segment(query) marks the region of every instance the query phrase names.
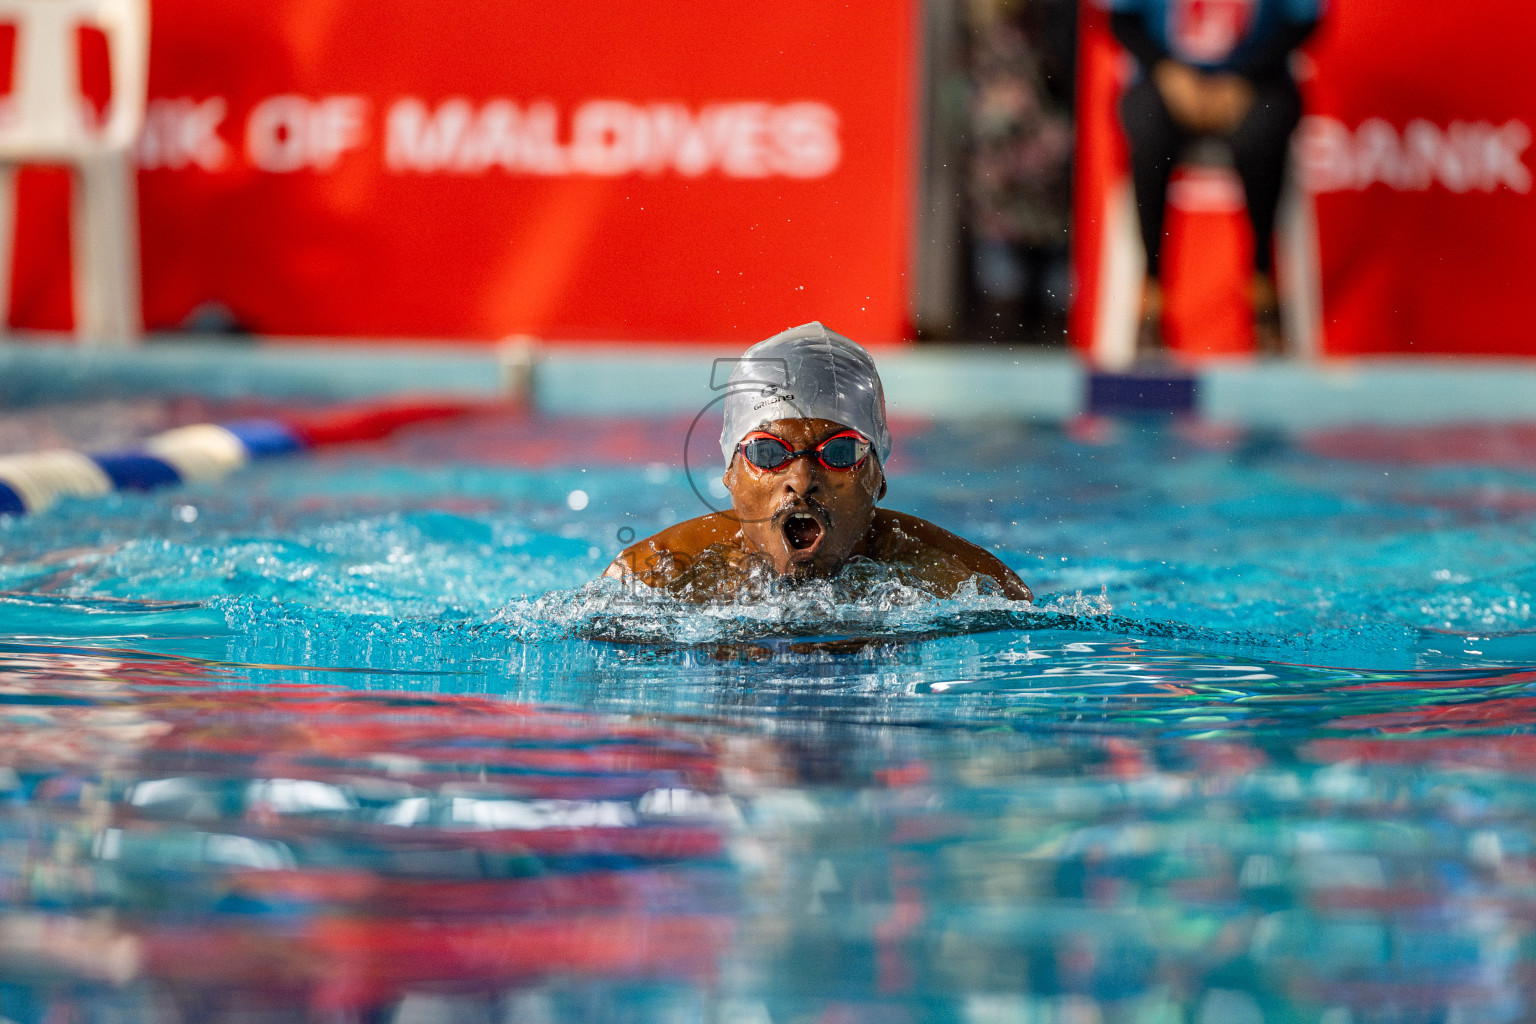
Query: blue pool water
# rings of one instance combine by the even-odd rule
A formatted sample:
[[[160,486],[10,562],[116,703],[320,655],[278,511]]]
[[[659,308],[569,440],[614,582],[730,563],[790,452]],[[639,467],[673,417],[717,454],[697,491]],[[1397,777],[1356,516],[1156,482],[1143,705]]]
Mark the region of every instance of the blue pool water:
[[[628,538],[703,511],[678,457],[689,420],[566,420],[505,414],[406,432],[390,442],[255,465],[217,485],[64,504],[43,517],[0,520],[0,1017],[16,1021],[779,1022],[1506,1022],[1536,1016],[1536,553],[1536,461],[1508,442],[1443,458],[1434,432],[1280,436],[1166,422],[900,424],[889,501],[991,547],[1035,588],[1033,609],[973,594],[939,602],[874,573],[704,609],[591,582]]]

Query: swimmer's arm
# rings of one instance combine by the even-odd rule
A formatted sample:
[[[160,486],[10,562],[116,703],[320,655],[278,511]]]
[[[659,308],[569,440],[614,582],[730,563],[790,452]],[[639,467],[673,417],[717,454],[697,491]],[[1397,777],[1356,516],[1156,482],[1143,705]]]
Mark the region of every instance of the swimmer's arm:
[[[920,567],[947,562],[951,573],[958,564],[960,577],[954,580],[936,579],[932,582],[954,586],[973,576],[985,576],[997,582],[1006,597],[1012,600],[1033,601],[1032,591],[1010,568],[994,555],[979,546],[916,516],[880,508],[877,512],[875,526],[886,536],[903,536],[915,541],[915,545],[904,545],[917,556],[899,559]]]
[[[603,577],[655,587],[665,587],[693,562],[701,551],[737,533],[737,525],[714,513],[677,524],[624,549],[603,572]]]
[[[633,544],[619,553],[602,574],[603,578],[617,579],[626,583],[637,582],[652,586],[656,585],[650,578],[663,552],[652,543],[655,538]]]

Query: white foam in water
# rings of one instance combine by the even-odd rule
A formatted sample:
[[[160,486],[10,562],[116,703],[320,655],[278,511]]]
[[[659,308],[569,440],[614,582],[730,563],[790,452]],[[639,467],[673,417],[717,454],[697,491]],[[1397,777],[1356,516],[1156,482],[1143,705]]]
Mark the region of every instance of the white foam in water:
[[[998,628],[992,621],[1036,607],[1004,598],[992,581],[972,578],[951,597],[938,597],[890,567],[858,560],[834,578],[785,582],[766,574],[750,575],[739,590],[722,597],[717,585],[687,584],[676,593],[605,578],[577,587],[511,603],[491,618],[509,625],[521,639],[533,640],[555,635],[630,642],[688,644],[771,638],[905,638],[966,630],[968,621],[979,628]]]
[[[10,631],[78,635],[97,632],[211,636],[217,621],[241,650],[260,651],[280,634],[296,660],[323,649],[330,663],[353,664],[379,645],[401,652],[592,639],[681,646],[739,639],[847,636],[904,641],[987,631],[1031,630],[1145,639],[1169,649],[1217,649],[1297,664],[1408,669],[1530,661],[1536,577],[1529,556],[1529,512],[1487,508],[1486,494],[1525,494],[1528,474],[1464,470],[1419,474],[1411,494],[1402,492],[1399,476],[1323,460],[1261,438],[1237,453],[1194,450],[1165,434],[1138,435],[1084,459],[1081,445],[1056,434],[1002,432],[995,426],[976,436],[943,429],[910,449],[917,468],[899,480],[902,503],[998,551],[1040,595],[1032,606],[980,592],[940,599],[897,578],[852,570],[841,579],[698,602],[589,581],[615,553],[617,527],[677,520],[681,485],[654,470],[539,471],[427,461],[296,462],[247,468],[233,487],[63,503],[46,517],[0,518],[6,556],[0,575]],[[963,474],[941,472],[967,444],[977,446]],[[1460,631],[1501,638],[1463,645]],[[578,513],[567,499],[578,489],[590,499]]]
[[[1081,590],[1075,592],[1072,596],[1056,595],[1043,605],[1039,607],[1039,611],[1074,616],[1090,616],[1109,615],[1113,613],[1114,607],[1108,599],[1106,586],[1096,595],[1084,595]]]

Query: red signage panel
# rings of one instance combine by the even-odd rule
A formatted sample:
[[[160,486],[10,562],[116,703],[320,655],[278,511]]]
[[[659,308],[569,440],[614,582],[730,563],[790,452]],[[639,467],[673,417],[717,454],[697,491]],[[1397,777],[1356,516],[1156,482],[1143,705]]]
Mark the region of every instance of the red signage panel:
[[[1527,296],[1536,289],[1536,195],[1532,144],[1536,137],[1536,65],[1525,52],[1536,35],[1536,7],[1493,0],[1431,5],[1335,0],[1298,63],[1307,112],[1293,141],[1292,170],[1311,198],[1317,243],[1311,269],[1321,300],[1315,328],[1321,354],[1422,353],[1481,355],[1536,354]],[[1133,69],[1109,33],[1106,16],[1097,4],[1084,4],[1080,58],[1078,140],[1074,206],[1074,295],[1071,325],[1074,343],[1102,361],[1107,324],[1140,293],[1115,246],[1139,244],[1117,199],[1128,186],[1128,158],[1114,106]],[[1251,237],[1236,217],[1207,202],[1196,209],[1170,195],[1165,338],[1172,349],[1189,358],[1252,351],[1244,290]],[[1199,33],[1235,23],[1237,5],[1206,2]]]
[[[866,342],[891,342],[908,336],[907,267],[912,195],[915,18],[909,1],[838,4],[793,0],[767,5],[701,5],[674,0],[569,0],[561,4],[459,0],[270,0],[154,0],[148,122],[138,151],[145,319],[151,329],[175,326],[202,303],[218,302],[250,331],[283,335],[494,339],[518,332],[563,339],[742,340],[815,318]],[[57,269],[64,236],[57,183],[28,182],[38,210],[24,225],[12,320],[58,327]]]
[[[1316,198],[1325,348],[1335,354],[1409,352],[1477,354],[1536,354],[1528,297],[1536,287],[1536,194],[1532,190],[1532,124],[1536,122],[1536,65],[1529,58],[1529,41],[1536,36],[1536,7],[1499,0],[1471,0],[1439,6],[1338,0],[1310,48],[1315,73],[1306,85],[1309,114],[1298,133],[1295,150],[1302,174]]]

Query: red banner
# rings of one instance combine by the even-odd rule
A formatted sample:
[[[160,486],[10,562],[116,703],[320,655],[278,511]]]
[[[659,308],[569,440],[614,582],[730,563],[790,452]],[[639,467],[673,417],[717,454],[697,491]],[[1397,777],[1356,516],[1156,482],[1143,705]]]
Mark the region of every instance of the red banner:
[[[812,0],[702,7],[682,0],[570,0],[560,3],[460,1],[154,0],[148,121],[138,153],[145,321],[150,329],[174,327],[202,304],[217,303],[245,328],[262,334],[494,339],[518,332],[559,339],[749,340],[809,319],[821,319],[864,342],[891,342],[909,335],[907,274],[912,188],[915,21],[909,0],[832,5]],[[68,321],[64,177],[33,174],[22,183],[12,322],[23,327],[64,327]]]
[[[1536,288],[1536,194],[1532,193],[1530,144],[1536,109],[1536,68],[1527,51],[1536,33],[1536,7],[1499,0],[1464,0],[1451,4],[1399,4],[1338,0],[1311,48],[1317,72],[1307,87],[1308,117],[1298,134],[1296,153],[1317,207],[1325,345],[1329,353],[1427,352],[1469,354],[1536,354],[1528,297]]]
[[[1309,198],[1300,208],[1315,215],[1315,227],[1280,224],[1281,239],[1315,233],[1316,249],[1279,263],[1282,291],[1320,293],[1321,308],[1308,310],[1315,348],[1323,354],[1405,353],[1536,354],[1525,297],[1536,288],[1536,195],[1532,191],[1531,151],[1536,67],[1523,52],[1536,30],[1536,8],[1492,0],[1425,6],[1336,0],[1301,61],[1307,112],[1293,144],[1293,169]],[[1128,70],[1101,11],[1086,3],[1081,57],[1077,185],[1074,227],[1073,341],[1101,358],[1124,355],[1139,288],[1139,261],[1122,259],[1116,246],[1140,246],[1125,208],[1127,157],[1114,106]],[[1176,182],[1170,196],[1164,282],[1167,294],[1165,337],[1172,348],[1194,358],[1252,350],[1245,291],[1252,240],[1242,214],[1217,196],[1196,193]]]

